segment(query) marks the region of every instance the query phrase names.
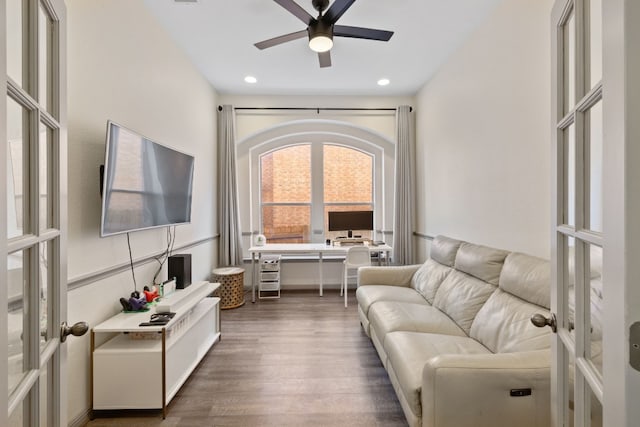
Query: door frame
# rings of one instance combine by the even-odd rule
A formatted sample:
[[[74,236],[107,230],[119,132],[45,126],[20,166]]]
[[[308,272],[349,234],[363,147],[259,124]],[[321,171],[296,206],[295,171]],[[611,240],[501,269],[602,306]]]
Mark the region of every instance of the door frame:
[[[640,51],[637,47],[640,43],[640,3],[636,0],[608,0],[602,2],[602,29],[603,65],[602,83],[603,105],[603,234],[600,240],[603,248],[603,345],[602,403],[605,426],[636,427],[640,414],[637,398],[640,393],[640,373],[630,366],[629,329],[632,323],[640,321],[640,256],[640,134]],[[552,36],[551,57],[552,64],[551,107],[552,146],[551,151],[552,176],[551,251],[553,285],[552,294],[552,310],[558,314],[559,330],[566,335],[569,331],[564,311],[567,295],[558,289],[558,283],[566,282],[566,252],[558,233],[558,225],[563,223],[559,213],[566,197],[563,191],[563,150],[559,149],[556,141],[561,140],[556,127],[563,107],[557,94],[562,88],[555,77],[562,75],[557,51],[558,39]],[[552,346],[552,424],[558,427],[566,425],[560,418],[563,412],[557,403],[567,391],[563,387],[567,373],[562,367],[568,365],[561,336],[555,335]],[[556,34],[557,17],[561,14],[559,8],[569,1],[557,0],[551,15],[551,35]],[[577,388],[576,397],[583,393],[584,380]],[[569,234],[577,235],[583,231],[565,230]],[[577,295],[575,300],[584,299],[584,295]],[[575,132],[581,132],[581,122]],[[578,184],[576,193],[583,191]],[[585,78],[578,73],[577,79]],[[578,51],[583,47],[578,43]]]
[[[6,117],[9,95],[28,111],[29,125],[23,136],[23,144],[27,147],[29,168],[28,191],[29,209],[23,217],[30,225],[25,235],[11,240],[7,238],[7,208],[0,209],[0,246],[4,250],[0,259],[0,276],[6,285],[8,278],[7,254],[28,251],[29,255],[23,259],[24,278],[28,284],[23,301],[29,332],[24,334],[29,343],[24,357],[28,372],[17,387],[13,398],[14,402],[29,402],[23,408],[23,422],[42,423],[41,414],[45,413],[47,425],[56,427],[68,425],[67,414],[68,403],[66,362],[67,350],[61,340],[61,322],[66,320],[67,306],[66,286],[67,282],[67,107],[66,8],[64,0],[21,0],[22,10],[22,44],[21,58],[23,70],[22,83],[10,83],[8,75],[7,28],[7,2],[3,0],[0,11],[0,62],[4,70],[0,85],[5,100],[1,104],[0,137],[4,142],[0,155],[0,196],[6,201],[9,196],[7,179],[8,155],[7,151],[8,129]],[[0,332],[1,362],[0,425],[8,425],[10,418],[8,384],[8,287],[3,285],[0,294],[0,314],[4,326]],[[50,131],[46,133],[47,179],[47,224],[39,224],[40,184],[40,125],[45,125]],[[40,249],[44,242],[47,248],[46,283],[47,325],[44,346],[39,346],[40,336]],[[47,105],[39,105],[40,73],[44,68]],[[46,46],[40,46],[41,16],[53,25],[47,27]],[[40,64],[42,49],[46,50],[46,65]],[[46,402],[40,402],[41,392],[46,394]],[[47,374],[43,382],[42,372]]]
[[[634,427],[640,417],[640,407],[637,403],[637,397],[640,393],[640,373],[629,365],[629,326],[640,319],[640,264],[637,260],[640,256],[640,139],[640,35],[640,3],[636,0],[603,0],[603,73],[605,100],[603,111],[603,125],[605,146],[604,155],[604,225],[605,229],[603,275],[606,279],[604,290],[604,386],[606,391],[604,403],[604,425]]]

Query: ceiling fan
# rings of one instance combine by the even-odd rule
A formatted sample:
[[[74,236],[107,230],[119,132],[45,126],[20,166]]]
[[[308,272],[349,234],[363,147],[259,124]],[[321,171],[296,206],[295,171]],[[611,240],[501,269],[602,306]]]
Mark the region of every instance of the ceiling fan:
[[[356,0],[335,0],[329,9],[323,13],[329,4],[329,0],[312,0],[313,7],[319,12],[319,16],[315,18],[293,0],[273,0],[306,24],[307,29],[284,35],[255,43],[256,47],[261,50],[294,40],[308,36],[309,40],[309,47],[318,54],[320,67],[331,67],[330,49],[333,45],[333,37],[337,36],[382,41],[388,41],[394,33],[390,31],[359,27],[336,25],[336,22]]]

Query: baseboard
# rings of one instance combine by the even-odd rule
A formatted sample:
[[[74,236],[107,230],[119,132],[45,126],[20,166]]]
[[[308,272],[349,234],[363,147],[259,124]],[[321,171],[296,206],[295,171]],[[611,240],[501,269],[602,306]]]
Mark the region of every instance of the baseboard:
[[[87,408],[87,410],[80,414],[73,420],[68,424],[68,427],[84,427],[90,420],[90,414],[91,410]]]

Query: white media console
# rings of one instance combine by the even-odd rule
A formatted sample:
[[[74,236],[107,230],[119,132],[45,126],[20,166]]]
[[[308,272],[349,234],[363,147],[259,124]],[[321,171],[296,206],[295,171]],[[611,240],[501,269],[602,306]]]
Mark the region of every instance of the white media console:
[[[199,281],[162,299],[162,304],[176,314],[168,324],[160,326],[138,326],[144,322],[148,322],[155,309],[139,313],[120,313],[93,328],[91,332],[92,410],[145,409],[162,409],[163,419],[166,415],[166,407],[210,348],[220,339],[220,299],[216,297],[207,297],[221,285]],[[96,346],[96,337],[100,334],[109,334],[115,336]]]

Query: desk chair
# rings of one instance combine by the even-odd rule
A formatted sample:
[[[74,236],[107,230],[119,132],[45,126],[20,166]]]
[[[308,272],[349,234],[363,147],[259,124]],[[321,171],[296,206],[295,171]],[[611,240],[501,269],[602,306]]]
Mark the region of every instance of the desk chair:
[[[347,306],[347,286],[349,277],[357,277],[357,270],[359,267],[371,265],[371,255],[368,247],[364,246],[353,246],[348,249],[344,263],[343,279],[341,289],[341,297],[344,292],[344,299],[345,309]],[[352,269],[356,269],[356,276],[349,276],[348,273]]]

